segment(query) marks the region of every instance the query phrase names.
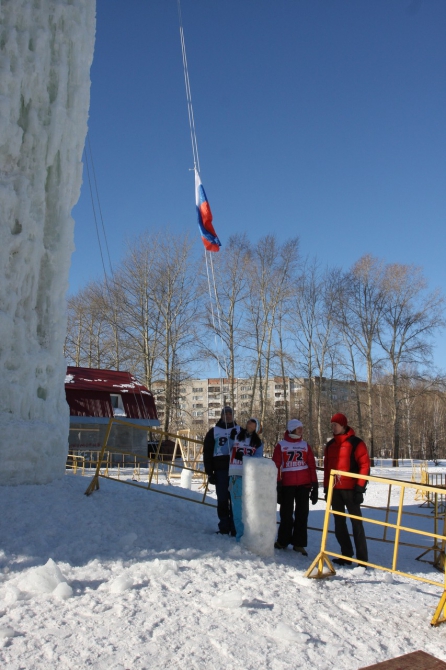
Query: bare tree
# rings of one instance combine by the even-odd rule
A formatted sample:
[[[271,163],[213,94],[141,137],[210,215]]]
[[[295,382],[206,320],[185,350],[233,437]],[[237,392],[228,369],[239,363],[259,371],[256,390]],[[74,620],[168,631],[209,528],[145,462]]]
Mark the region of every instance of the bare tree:
[[[373,398],[373,377],[375,369],[379,361],[379,354],[376,350],[377,335],[383,318],[386,294],[386,285],[384,281],[385,267],[382,261],[370,255],[365,255],[358,260],[344,277],[341,289],[338,293],[338,319],[351,360],[354,373],[356,380],[356,363],[353,351],[355,348],[365,365],[367,374],[367,442],[370,449],[370,455],[373,466],[374,462]],[[361,412],[359,391],[357,391],[359,423],[359,428],[361,431]]]
[[[196,276],[191,259],[191,244],[187,238],[180,239],[173,235],[164,233],[156,239],[156,254],[150,269],[150,285],[151,308],[160,323],[161,343],[160,358],[162,362],[163,377],[165,388],[164,430],[168,430],[171,416],[175,409],[175,404],[178,393],[178,385],[181,381],[180,371],[186,371],[190,363],[194,360],[196,335],[194,326],[197,320],[199,311],[196,288]]]
[[[385,300],[382,322],[377,333],[379,341],[387,356],[391,376],[393,423],[393,465],[398,466],[400,447],[400,439],[402,404],[403,398],[400,393],[400,373],[404,365],[427,365],[431,359],[432,347],[430,339],[437,329],[444,326],[444,299],[438,290],[428,294],[426,281],[420,268],[407,265],[391,264],[386,267],[384,282]]]
[[[85,302],[83,292],[77,294],[69,297],[67,303],[68,318],[67,329],[67,333],[64,346],[64,355],[67,361],[71,362],[77,367],[81,366],[83,343],[87,306]]]
[[[235,391],[236,369],[240,352],[242,334],[241,323],[244,317],[243,302],[246,298],[248,293],[248,270],[251,251],[247,236],[243,234],[237,234],[230,237],[225,249],[225,253],[220,254],[213,260],[214,274],[208,262],[202,288],[204,294],[209,282],[211,287],[210,297],[206,302],[205,325],[200,338],[200,342],[203,353],[208,358],[214,359],[223,369],[228,380],[231,406],[235,406]],[[213,287],[215,281],[217,299],[214,303]],[[219,348],[223,342],[223,351]]]
[[[159,312],[153,309],[152,285],[151,272],[157,253],[157,237],[143,234],[128,245],[124,259],[114,275],[113,299],[117,306],[117,327],[124,339],[127,356],[131,362],[132,369],[143,381],[146,386],[150,388],[152,382],[161,372],[160,361],[162,332]]]
[[[268,397],[268,384],[274,352],[274,338],[278,315],[282,313],[294,282],[294,274],[298,260],[298,239],[293,239],[279,246],[275,236],[270,235],[261,238],[253,250],[250,267],[249,280],[250,290],[247,298],[245,311],[246,315],[246,347],[254,353],[253,398],[258,384],[260,401],[260,419],[263,425],[266,416]]]
[[[323,399],[327,394],[327,387],[325,378],[326,370],[331,368],[334,357],[333,349],[336,345],[336,339],[334,335],[334,304],[336,288],[335,278],[331,272],[321,273],[315,260],[308,260],[300,267],[300,274],[296,283],[296,293],[294,309],[288,322],[288,327],[297,354],[295,365],[307,380],[307,398],[308,432],[310,444],[314,445],[315,427],[318,439],[319,453],[324,441],[322,430],[322,407]],[[313,416],[316,409],[316,420]]]
[[[68,327],[64,350],[66,358],[77,366],[94,367],[100,368],[108,360],[109,338],[108,324],[105,313],[105,308],[99,282],[91,282],[75,296],[71,296],[68,300]]]
[[[129,369],[149,387],[156,381],[162,381],[158,405],[165,428],[182,423],[184,381],[197,371],[197,360],[226,360],[224,390],[241,416],[256,414],[265,426],[265,436],[272,445],[289,417],[289,406],[304,420],[311,444],[321,447],[324,440],[324,425],[333,409],[355,413],[361,434],[363,421],[372,457],[380,444],[380,456],[392,454],[395,465],[400,454],[438,456],[446,452],[446,431],[444,426],[446,382],[430,369],[432,335],[443,325],[443,297],[437,292],[429,293],[421,269],[403,265],[388,265],[369,255],[364,256],[347,272],[333,268],[321,273],[315,261],[299,261],[297,239],[280,245],[274,236],[266,236],[251,246],[244,235],[233,236],[222,254],[215,257],[211,283],[217,286],[219,318],[212,320],[206,295],[202,261],[194,259],[188,239],[163,233],[146,233],[131,243],[113,277],[90,283],[68,300],[68,330],[65,346],[65,357],[74,365]],[[241,371],[249,378],[248,386],[240,386],[237,399],[236,380]],[[218,351],[214,337],[221,338],[223,350]]]

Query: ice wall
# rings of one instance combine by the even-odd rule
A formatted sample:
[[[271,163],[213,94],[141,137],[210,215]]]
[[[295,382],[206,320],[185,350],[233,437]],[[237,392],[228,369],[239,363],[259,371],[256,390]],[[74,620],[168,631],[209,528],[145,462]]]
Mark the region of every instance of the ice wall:
[[[45,483],[63,474],[67,450],[69,414],[64,391],[65,364],[63,346],[66,329],[66,295],[71,254],[74,248],[71,211],[79,196],[81,180],[81,159],[87,128],[90,85],[90,68],[93,55],[95,28],[95,0],[0,0],[0,484]]]

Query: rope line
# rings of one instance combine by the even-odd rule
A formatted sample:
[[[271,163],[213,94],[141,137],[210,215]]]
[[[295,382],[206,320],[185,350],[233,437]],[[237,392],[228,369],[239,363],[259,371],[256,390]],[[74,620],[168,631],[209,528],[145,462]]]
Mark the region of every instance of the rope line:
[[[207,256],[206,250],[204,250],[205,256],[208,285],[210,300],[210,304],[215,345],[216,347],[216,356],[219,369],[226,373],[226,377],[229,378],[227,362],[224,353],[222,356],[223,360],[223,364],[221,363],[219,351],[222,348],[221,323],[220,315],[217,311],[217,318],[220,325],[218,330],[215,322],[213,302],[214,297],[212,293],[212,288],[209,271],[208,257]],[[223,405],[223,383],[220,375],[220,391],[222,403]],[[213,274],[212,256],[210,252],[209,252],[212,269]],[[214,295],[215,293],[215,278],[214,280]],[[219,337],[217,338],[217,332]]]
[[[187,106],[190,129],[194,166],[200,173],[200,168],[198,150],[198,146],[196,134],[191,91],[188,70],[187,59],[184,35],[180,0],[177,1],[180,29],[180,36],[182,52],[184,76],[185,82]]]
[[[97,183],[92,151],[91,147],[89,134],[87,132],[87,140],[89,152],[95,189],[96,197],[101,223],[107,254],[108,261],[111,275],[114,280],[113,268],[110,255],[108,243],[104,222]],[[107,282],[107,277],[105,273],[105,279]],[[91,192],[91,185],[90,190]]]
[[[93,213],[101,260],[104,276],[105,286],[113,312],[113,324],[116,329],[128,334],[128,331],[118,323],[116,316],[117,312],[116,297],[111,291],[105,265],[97,214],[90,171],[90,162],[91,164],[91,170],[93,177],[98,211],[99,211],[102,229],[113,286],[115,282],[113,268],[110,255],[102,210],[100,202],[99,193],[90,141],[87,133],[87,138],[88,152],[86,147],[83,152],[86,168]],[[132,392],[135,403],[144,419],[149,420],[148,410],[141,394],[137,394],[133,386]]]
[[[98,242],[102,266],[104,274],[104,277],[106,277],[106,271],[103,254],[102,247],[99,230],[93,193],[90,175],[89,161],[87,152],[84,147],[84,159],[86,167],[90,194],[93,212],[93,215],[95,226]]]

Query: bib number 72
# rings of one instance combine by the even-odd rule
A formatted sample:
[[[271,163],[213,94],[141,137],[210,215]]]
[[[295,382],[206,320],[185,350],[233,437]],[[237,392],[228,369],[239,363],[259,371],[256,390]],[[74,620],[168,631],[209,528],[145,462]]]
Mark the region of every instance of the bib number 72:
[[[301,451],[289,451],[288,450],[287,455],[286,467],[289,467],[294,464],[298,465],[298,466],[303,464],[303,452]]]

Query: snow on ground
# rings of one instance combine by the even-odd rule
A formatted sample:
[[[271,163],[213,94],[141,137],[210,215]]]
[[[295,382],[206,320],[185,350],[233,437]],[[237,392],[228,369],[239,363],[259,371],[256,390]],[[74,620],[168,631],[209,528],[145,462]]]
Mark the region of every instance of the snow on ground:
[[[101,670],[140,670],[148,668],[255,669],[264,668],[354,669],[420,649],[446,661],[446,623],[434,629],[429,624],[442,592],[440,588],[377,570],[340,568],[335,577],[324,580],[307,580],[303,574],[320,547],[321,532],[309,531],[308,559],[288,549],[265,559],[248,552],[229,537],[216,535],[216,510],[208,507],[100,479],[100,490],[89,497],[83,496],[90,477],[68,474],[64,479],[42,486],[0,487],[1,520],[0,525],[0,667],[15,670],[90,668]],[[402,546],[399,556],[399,569],[440,581],[442,576],[429,564],[413,560],[423,550]],[[370,561],[390,565],[392,545],[369,541]],[[367,493],[366,504],[385,505],[388,487],[374,484]],[[325,504],[322,500],[310,510],[310,526],[321,528]],[[430,514],[429,509],[419,508],[411,493],[405,502],[412,511]],[[425,528],[432,529],[431,519],[412,517]],[[334,535],[330,535],[329,548],[337,550]],[[380,470],[378,474],[395,476],[395,471]],[[367,526],[367,535],[383,532]],[[397,473],[410,479],[410,471]],[[393,491],[392,504],[399,493]]]

